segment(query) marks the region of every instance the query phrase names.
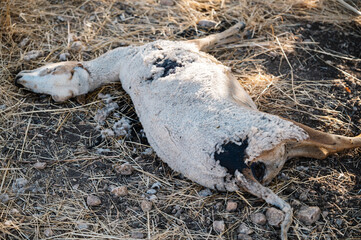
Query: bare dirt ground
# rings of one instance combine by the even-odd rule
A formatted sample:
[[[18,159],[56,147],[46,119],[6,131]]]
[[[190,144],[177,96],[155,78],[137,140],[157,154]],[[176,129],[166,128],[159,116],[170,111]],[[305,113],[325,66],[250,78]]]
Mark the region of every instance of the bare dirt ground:
[[[32,1],[7,0],[0,3],[0,239],[121,239],[138,238],[161,239],[237,239],[240,223],[245,223],[252,231],[249,236],[253,239],[278,239],[279,229],[268,225],[255,225],[250,219],[250,213],[265,212],[269,206],[259,199],[244,193],[213,192],[204,198],[199,194],[203,187],[190,181],[173,171],[151,152],[130,100],[118,83],[101,88],[81,99],[73,99],[63,104],[56,104],[47,96],[30,93],[13,85],[14,76],[21,70],[36,68],[48,62],[59,62],[60,58],[79,61],[92,59],[115,47],[140,44],[159,39],[181,40],[196,38],[221,31],[240,20],[247,22],[246,30],[238,41],[214,49],[210,52],[224,64],[231,67],[240,82],[250,94],[261,110],[300,122],[320,130],[351,136],[361,134],[361,18],[335,0],[325,1],[320,0],[228,1],[189,0],[169,1],[162,0],[120,1],[78,1],[46,0]],[[295,218],[289,233],[289,239],[361,239],[361,148],[329,157],[322,161],[311,159],[295,159],[287,163],[280,176],[270,184],[271,188],[294,206],[296,212],[302,206],[319,206],[322,212],[321,217],[315,224],[307,226]],[[124,116],[131,120],[132,127],[127,137],[101,139],[101,130],[107,129]],[[93,117],[104,107],[104,101],[98,98],[98,93],[111,94],[120,108],[110,115],[99,129]],[[135,169],[131,175],[123,175],[114,170],[123,163],[129,163]],[[119,198],[110,191],[116,186],[127,186],[128,194]],[[227,226],[223,233],[215,232],[212,225],[215,220],[223,220]],[[92,207],[87,205],[87,198],[90,194],[99,197],[102,204]],[[217,25],[203,28],[196,24],[203,19],[212,20]],[[238,205],[235,212],[227,212],[225,208],[228,201],[235,201]],[[152,200],[152,210],[144,212],[140,204],[145,200]],[[349,4],[361,10],[360,1],[350,0]],[[44,169],[35,168],[37,162],[47,163]]]

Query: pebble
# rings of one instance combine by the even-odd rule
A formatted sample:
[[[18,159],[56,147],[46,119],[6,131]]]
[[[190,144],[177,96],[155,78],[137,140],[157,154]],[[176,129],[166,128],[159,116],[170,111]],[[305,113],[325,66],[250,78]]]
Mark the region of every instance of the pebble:
[[[13,192],[17,193],[21,193],[25,192],[25,187],[28,183],[28,180],[24,178],[20,178],[16,179],[12,186],[12,188]]]
[[[160,5],[167,6],[171,6],[175,5],[175,2],[172,0],[160,0]]]
[[[322,214],[325,219],[329,214],[329,212],[327,211],[323,211]]]
[[[21,46],[19,47],[24,47],[25,46],[29,43],[29,39],[27,38],[26,38],[22,39],[22,40],[19,45]]]
[[[252,240],[252,237],[246,234],[238,234],[238,235],[237,239],[240,240]]]
[[[150,189],[145,192],[148,194],[149,194],[153,195],[157,193],[157,190],[153,189]]]
[[[317,207],[305,207],[301,208],[299,212],[296,215],[297,218],[302,222],[307,225],[310,225],[319,220],[321,212],[320,208],[316,206]]]
[[[41,170],[45,169],[46,165],[47,165],[46,162],[37,162],[32,166],[36,169]]]
[[[131,232],[131,238],[138,239],[144,239],[144,234],[142,232],[134,231],[135,232]]]
[[[30,61],[36,59],[41,56],[43,55],[43,51],[37,50],[33,50],[28,52],[24,55],[24,61]]]
[[[118,186],[120,187],[116,187],[111,190],[111,194],[112,193],[117,197],[125,196],[128,195],[128,191],[127,186]]]
[[[14,208],[10,210],[10,214],[13,215],[17,215],[21,213],[15,208]]]
[[[207,28],[211,28],[216,26],[217,24],[217,22],[210,20],[203,19],[203,20],[198,21],[197,25],[200,27]]]
[[[72,51],[79,52],[85,49],[85,47],[81,41],[74,41],[71,46],[72,47],[70,47]]]
[[[77,227],[79,230],[84,230],[89,228],[89,225],[86,223],[82,222],[78,222]]]
[[[335,222],[340,228],[342,226],[343,220],[339,218],[335,220]]]
[[[156,195],[149,195],[151,196],[147,197],[147,201],[148,200],[152,202],[156,202],[158,199]]]
[[[306,191],[304,191],[300,194],[299,199],[299,200],[304,201],[306,201],[308,198],[308,192]]]
[[[122,175],[131,175],[133,172],[133,168],[129,163],[125,163],[119,166],[119,165],[114,166],[114,170],[118,173]]]
[[[9,227],[10,226],[14,226],[15,225],[13,221],[11,220],[5,220],[4,223],[5,226]]]
[[[219,221],[214,221],[213,224],[213,228],[215,231],[220,233],[224,231],[225,229],[225,224],[223,220]]]
[[[239,226],[238,231],[240,234],[244,234],[248,235],[253,233],[253,230],[248,227],[245,223],[243,223]]]
[[[51,237],[53,235],[53,231],[49,228],[46,228],[44,231],[44,235],[47,237]]]
[[[211,195],[213,194],[209,188],[205,188],[207,189],[204,189],[198,192],[198,195],[202,197],[212,196]]]
[[[266,224],[267,220],[265,215],[262,213],[254,213],[252,214],[251,215],[251,221],[255,224],[262,225]]]
[[[295,199],[291,201],[291,205],[295,207],[297,207],[301,206],[301,202]]]
[[[231,212],[236,211],[238,205],[237,202],[232,201],[228,201],[226,206],[226,210],[227,212]]]
[[[281,173],[280,175],[279,173],[278,179],[283,180],[289,180],[290,179],[289,176],[288,177],[285,173]]]
[[[152,203],[151,201],[143,200],[141,203],[141,208],[143,211],[144,212],[149,212],[152,208]]]
[[[8,194],[4,193],[2,194],[0,194],[0,202],[1,202],[5,204],[10,200],[8,199],[10,199]]]
[[[309,167],[299,166],[298,167],[297,165],[296,170],[301,171],[308,171]]]
[[[158,188],[156,189],[160,189],[162,185],[161,184],[160,182],[156,182],[150,187],[153,189]]]
[[[70,57],[70,54],[68,53],[61,53],[59,56],[59,60],[61,61],[65,61],[69,58],[67,57]]]
[[[273,207],[269,208],[268,208],[266,212],[266,217],[269,224],[269,225],[274,226],[279,226],[282,222],[284,219],[284,213],[280,210]]]
[[[148,155],[146,156],[152,155],[154,151],[153,150],[152,148],[148,148],[146,149],[141,153],[144,155]]]
[[[93,195],[89,195],[87,198],[87,205],[90,206],[99,206],[101,203],[101,199],[98,197]]]

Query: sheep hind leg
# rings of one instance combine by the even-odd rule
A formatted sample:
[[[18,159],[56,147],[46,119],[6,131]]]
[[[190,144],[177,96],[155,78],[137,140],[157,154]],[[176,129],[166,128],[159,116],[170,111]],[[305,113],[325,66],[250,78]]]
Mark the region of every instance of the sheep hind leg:
[[[235,35],[245,28],[245,23],[241,22],[239,22],[239,23],[220,33],[210,35],[206,37],[200,39],[192,40],[188,40],[187,42],[193,43],[197,46],[200,51],[206,51],[213,47],[214,45],[219,44],[227,43],[235,40],[230,38]]]
[[[306,157],[318,159],[323,159],[331,154],[343,151],[349,149],[357,148],[361,147],[361,135],[354,137],[347,137],[318,131],[299,123],[294,123],[305,130],[308,134],[309,138],[303,141],[299,142],[295,142],[291,141],[286,144],[287,152],[287,158],[300,157]]]
[[[282,199],[270,189],[264,186],[257,181],[254,177],[250,169],[243,169],[242,173],[236,172],[235,174],[237,181],[238,186],[248,192],[258,197],[264,199],[268,203],[277,207],[282,210],[285,214],[284,220],[281,224],[281,240],[287,240],[287,233],[290,226],[292,222],[293,212],[291,206],[286,202]]]

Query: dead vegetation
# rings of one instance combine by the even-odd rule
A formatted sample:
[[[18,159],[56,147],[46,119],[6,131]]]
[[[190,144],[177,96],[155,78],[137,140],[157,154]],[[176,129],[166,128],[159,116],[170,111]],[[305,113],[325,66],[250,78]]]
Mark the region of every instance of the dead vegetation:
[[[237,239],[240,223],[245,223],[252,231],[249,236],[255,239],[277,239],[278,229],[269,225],[255,225],[250,218],[251,213],[266,212],[267,204],[243,192],[234,193],[202,192],[202,187],[189,181],[167,167],[150,151],[131,103],[119,84],[110,85],[84,97],[62,104],[56,104],[47,96],[40,96],[19,89],[13,85],[13,78],[19,70],[36,68],[47,62],[57,62],[61,60],[86,60],[94,58],[115,47],[140,44],[158,39],[178,40],[195,38],[223,30],[239,20],[246,22],[247,26],[241,40],[213,49],[211,54],[230,67],[262,110],[295,120],[321,130],[352,136],[360,134],[361,118],[361,24],[361,18],[339,1],[297,0],[250,1],[206,0],[79,1],[46,0],[32,1],[8,0],[0,4],[0,160],[0,239],[125,239],[132,238],[167,239]],[[307,205],[321,207],[321,218],[313,225],[305,225],[296,218],[289,232],[289,239],[361,239],[361,202],[360,149],[321,160],[303,159],[289,162],[278,178],[270,184],[272,189],[293,204],[296,210]],[[102,127],[98,128],[93,116],[104,106],[104,101],[98,98],[98,93],[111,94],[119,107],[118,114],[111,114]],[[101,130],[110,127],[124,116],[130,119],[132,125],[131,134],[126,137],[115,137],[100,141]],[[115,169],[127,162],[133,167],[131,175],[123,175]],[[225,221],[225,230],[221,233],[213,230],[214,221]],[[87,199],[90,195],[98,198],[100,204],[88,207]],[[201,28],[196,24],[201,20],[210,20],[213,27]],[[237,202],[237,210],[230,212],[225,210],[229,201]],[[347,0],[347,4],[357,9],[361,8],[359,1]],[[115,195],[113,189],[122,186],[122,196]]]

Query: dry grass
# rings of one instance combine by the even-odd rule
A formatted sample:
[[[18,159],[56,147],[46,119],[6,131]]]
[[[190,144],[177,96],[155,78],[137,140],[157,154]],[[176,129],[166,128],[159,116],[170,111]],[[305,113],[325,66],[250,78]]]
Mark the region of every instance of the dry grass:
[[[211,31],[218,31],[240,20],[247,22],[244,40],[216,48],[210,53],[232,68],[236,75],[262,110],[305,123],[316,128],[348,135],[360,134],[361,84],[360,64],[361,18],[354,15],[336,0],[276,0],[270,1],[180,0],[173,6],[163,6],[156,0],[129,1],[68,1],[46,0],[33,1],[5,0],[0,5],[0,194],[7,193],[11,199],[5,203],[0,201],[0,239],[128,239],[134,231],[143,233],[148,239],[237,239],[237,228],[243,221],[253,230],[252,239],[276,239],[279,230],[271,227],[254,225],[249,218],[250,212],[264,212],[267,205],[258,199],[243,193],[216,193],[204,199],[197,194],[203,188],[172,171],[154,155],[141,154],[148,146],[140,131],[141,127],[129,99],[117,83],[88,94],[80,103],[74,100],[63,104],[56,104],[47,96],[39,96],[19,89],[12,84],[15,74],[23,69],[33,69],[47,62],[57,62],[61,53],[70,53],[68,60],[90,60],[113,48],[132,44],[136,45],[159,39],[182,40],[208,35],[208,30],[197,28],[197,21],[204,19],[213,20],[220,24]],[[302,204],[320,206],[324,216],[313,226],[305,226],[296,219],[289,233],[291,239],[361,239],[360,149],[343,154],[331,157],[324,161],[305,159],[290,162],[284,170],[282,176],[271,184],[271,188],[285,198],[297,199],[302,192],[308,191],[308,197]],[[97,140],[100,134],[93,119],[96,111],[104,105],[97,97],[98,92],[110,93],[119,105],[121,114],[135,120],[133,133],[130,139],[109,139],[99,144]],[[145,214],[140,208],[140,202],[149,196],[146,192],[156,181],[163,185],[158,192],[151,211]],[[112,165],[130,162],[136,170],[131,176],[121,176],[113,171]],[[128,187],[129,195],[121,198],[114,197],[108,190],[111,185]],[[221,219],[226,222],[227,230],[220,235],[212,230],[212,221]],[[85,200],[90,193],[101,197],[102,203],[100,207],[88,207]],[[24,55],[33,50],[41,50],[43,55],[31,61],[24,61]],[[238,210],[232,213],[224,211],[228,200],[238,201]],[[80,52],[71,49],[73,39],[81,41],[86,48]],[[22,193],[14,184],[18,178],[29,180]],[[47,166],[43,171],[32,167],[37,161],[46,162]],[[355,0],[346,2],[360,10],[361,5]],[[112,115],[105,126],[111,126],[118,118]],[[341,51],[344,43],[347,51]],[[53,232],[46,237],[49,228]],[[104,153],[98,149],[108,149]]]

